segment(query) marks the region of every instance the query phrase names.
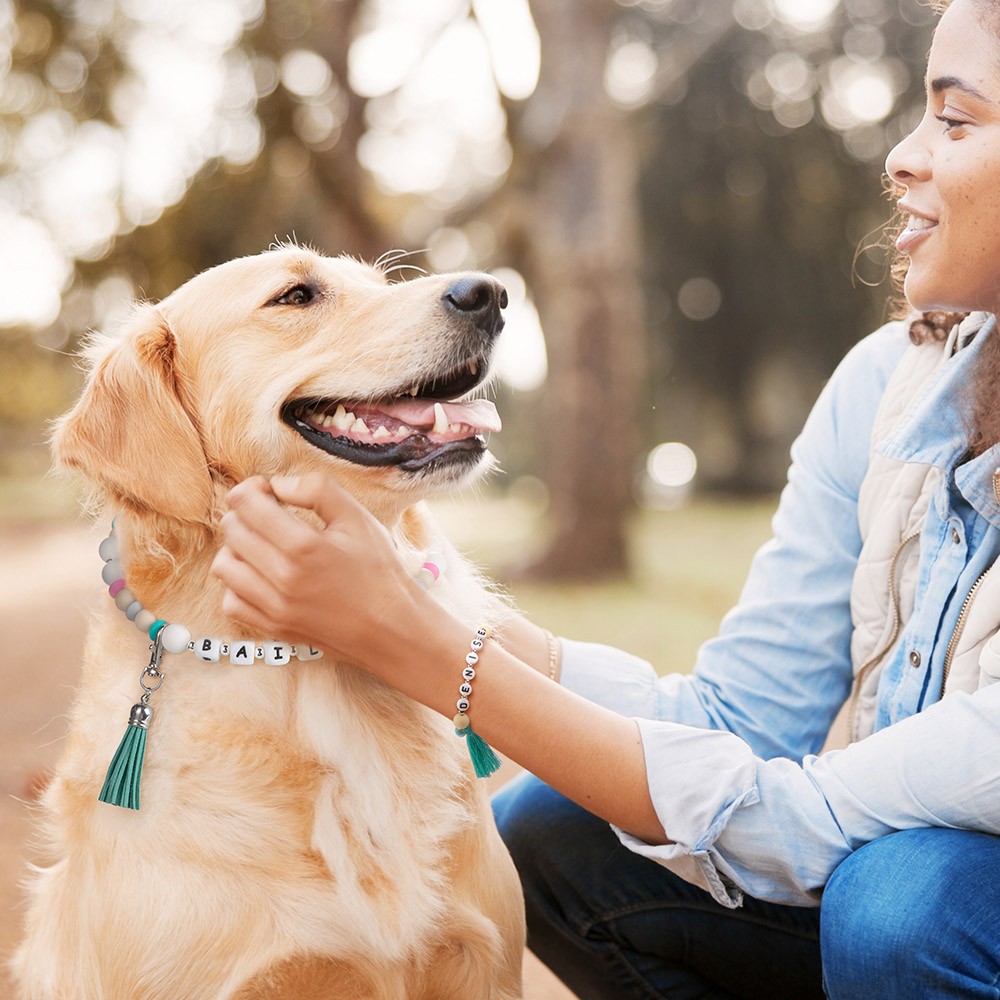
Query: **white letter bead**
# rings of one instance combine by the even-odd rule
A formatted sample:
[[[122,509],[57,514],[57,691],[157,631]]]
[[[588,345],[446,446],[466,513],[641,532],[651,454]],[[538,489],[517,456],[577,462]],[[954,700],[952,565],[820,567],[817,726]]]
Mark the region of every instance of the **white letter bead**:
[[[164,650],[171,653],[180,653],[184,651],[191,639],[189,630],[181,624],[172,623],[163,627],[159,635],[160,641]]]
[[[137,599],[128,587],[123,587],[118,593],[115,598],[115,602],[118,609],[124,611]]]
[[[471,666],[467,666],[462,673],[463,678],[467,681],[470,681],[475,678],[476,674],[475,669]]]
[[[323,652],[308,645],[298,645],[295,649],[296,658],[301,661],[308,661],[323,657]]]
[[[235,665],[247,665],[253,663],[257,645],[254,640],[240,640],[232,643],[230,649],[230,662]]]
[[[473,640],[470,644],[472,649],[477,652],[483,648],[483,641],[477,638]]]
[[[194,645],[194,653],[202,660],[206,662],[218,662],[220,659],[221,648],[222,644],[220,639],[212,637],[202,637],[197,639]]]
[[[465,659],[467,663],[471,666],[477,663],[479,658],[476,652],[472,651],[466,655]]]
[[[270,641],[263,644],[264,656],[265,665],[280,666],[288,664],[291,659],[291,645],[287,643],[281,642]]]
[[[102,579],[109,586],[117,580],[123,578],[123,573],[120,561],[114,559],[105,563],[105,565],[102,569]]]
[[[466,682],[461,685],[459,689],[460,694],[465,697],[471,696],[472,690],[472,685]]]
[[[463,713],[467,711],[470,705],[469,700],[463,697],[456,702],[456,706],[459,712]]]
[[[114,536],[109,536],[100,543],[99,550],[100,557],[106,562],[119,557],[119,548],[117,540]]]

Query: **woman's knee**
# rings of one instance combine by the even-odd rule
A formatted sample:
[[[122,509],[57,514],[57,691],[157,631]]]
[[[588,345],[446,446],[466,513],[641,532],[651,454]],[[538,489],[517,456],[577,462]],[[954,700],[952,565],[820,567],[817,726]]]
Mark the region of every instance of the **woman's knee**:
[[[851,854],[835,871],[824,892],[821,909],[820,933],[825,985],[832,1000],[849,1000],[873,997],[946,996],[948,992],[927,992],[930,983],[965,977],[970,983],[978,974],[956,948],[956,924],[966,922],[970,888],[956,881],[956,872],[969,870],[970,852],[986,850],[1000,865],[1000,841],[987,835],[933,828],[897,832],[869,843]],[[955,971],[962,962],[969,967]]]

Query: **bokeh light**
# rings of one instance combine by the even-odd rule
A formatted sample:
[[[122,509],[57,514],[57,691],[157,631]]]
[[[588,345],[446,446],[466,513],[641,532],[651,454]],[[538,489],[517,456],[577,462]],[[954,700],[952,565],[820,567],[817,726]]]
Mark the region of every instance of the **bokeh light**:
[[[677,302],[679,310],[688,318],[697,321],[707,320],[714,316],[720,309],[722,301],[722,293],[718,285],[710,279],[705,277],[696,277],[686,280],[678,291]]]
[[[496,268],[492,273],[507,289],[509,304],[504,313],[505,325],[503,336],[499,340],[494,363],[499,378],[513,389],[520,391],[530,391],[538,388],[544,383],[548,370],[544,337],[537,310],[529,295],[523,276],[512,268]]]

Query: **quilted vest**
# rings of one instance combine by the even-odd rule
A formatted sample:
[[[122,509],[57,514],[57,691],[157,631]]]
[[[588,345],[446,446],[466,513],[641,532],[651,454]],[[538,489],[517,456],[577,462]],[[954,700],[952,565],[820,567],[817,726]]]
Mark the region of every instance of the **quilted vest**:
[[[941,470],[931,465],[888,458],[874,450],[906,419],[941,366],[954,353],[957,343],[985,322],[987,315],[977,312],[955,327],[946,341],[909,346],[890,379],[879,405],[872,430],[869,467],[859,492],[858,515],[862,546],[852,584],[850,603],[853,624],[851,656],[854,679],[850,695],[834,721],[823,750],[843,747],[872,733],[874,726],[878,685],[883,665],[892,658],[914,606],[920,559],[919,538],[932,498],[941,481]],[[1000,678],[1000,638],[990,643],[1000,627],[1000,572],[993,566],[976,582],[965,601],[947,647],[943,696],[955,691],[971,692]],[[994,474],[994,491],[1000,504],[1000,470]]]

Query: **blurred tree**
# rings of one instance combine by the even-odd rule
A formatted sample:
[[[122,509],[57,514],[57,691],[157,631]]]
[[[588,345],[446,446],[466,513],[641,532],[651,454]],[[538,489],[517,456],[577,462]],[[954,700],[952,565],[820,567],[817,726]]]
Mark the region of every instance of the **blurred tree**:
[[[635,134],[626,112],[612,101],[605,87],[605,65],[620,8],[611,0],[537,0],[531,5],[541,44],[541,72],[536,90],[525,102],[506,102],[513,156],[511,172],[501,193],[502,223],[496,223],[508,260],[524,274],[536,295],[548,351],[549,373],[540,413],[553,535],[551,546],[531,570],[543,576],[583,578],[624,572],[627,567],[624,528],[632,503],[632,485],[639,443],[636,420],[644,373],[644,321],[640,273],[641,237],[637,202],[639,167]]]
[[[160,298],[201,270],[235,256],[260,252],[270,240],[300,240],[332,253],[345,252],[372,261],[393,244],[392,223],[383,224],[377,213],[378,199],[370,174],[358,163],[358,144],[366,129],[365,114],[367,100],[349,89],[346,59],[365,0],[341,0],[335,4],[312,0],[272,0],[265,13],[245,33],[240,44],[256,84],[255,113],[262,129],[261,150],[249,164],[229,164],[217,157],[205,163],[181,200],[153,225],[140,228],[117,241],[110,254],[96,265],[100,273],[112,266],[129,274],[150,298]]]
[[[877,244],[891,209],[881,192],[884,154],[905,132],[923,98],[922,70],[934,14],[916,0],[847,0],[841,3],[733,4],[738,20],[719,34],[719,6],[706,0],[670,4],[665,17],[644,17],[627,25],[631,36],[659,53],[656,97],[641,110],[649,150],[642,185],[644,228],[651,378],[646,445],[673,437],[689,443],[698,455],[700,486],[741,492],[773,489],[785,476],[789,446],[831,369],[853,343],[888,318],[885,250],[857,255],[858,248]],[[715,19],[714,45],[703,47]],[[693,61],[683,53],[693,47],[699,52]],[[684,72],[670,68],[680,58]]]

